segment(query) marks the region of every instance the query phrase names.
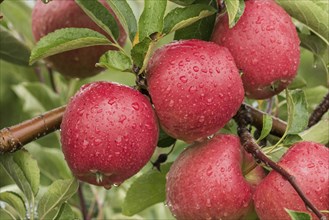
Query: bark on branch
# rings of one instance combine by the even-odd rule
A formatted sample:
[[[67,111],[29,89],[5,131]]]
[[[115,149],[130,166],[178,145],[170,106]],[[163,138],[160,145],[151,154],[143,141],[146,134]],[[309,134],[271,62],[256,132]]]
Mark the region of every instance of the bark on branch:
[[[253,113],[250,112],[249,109],[242,105],[240,109],[234,118],[238,126],[238,134],[240,138],[240,141],[244,148],[248,153],[252,154],[256,161],[261,162],[270,167],[277,172],[283,176],[292,186],[298,194],[308,208],[313,211],[318,218],[322,220],[326,220],[327,219],[314,205],[308,198],[301,189],[295,180],[295,177],[288,172],[282,167],[270,159],[262,152],[260,147],[255,141],[248,129],[247,126],[252,123],[253,117],[252,118]]]
[[[308,126],[309,127],[311,127],[320,121],[323,115],[328,111],[329,107],[329,91],[325,97],[324,97],[322,101],[316,108],[311,115],[309,119]]]
[[[54,131],[59,129],[66,106],[60,107],[47,112],[41,115],[13,126],[4,128],[0,132],[0,154],[2,154],[16,151],[22,148],[26,144],[32,141],[42,137]]]

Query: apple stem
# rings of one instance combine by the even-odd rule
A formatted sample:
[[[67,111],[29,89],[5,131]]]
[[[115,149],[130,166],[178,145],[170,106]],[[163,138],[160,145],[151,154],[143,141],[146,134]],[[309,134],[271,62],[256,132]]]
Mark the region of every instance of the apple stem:
[[[79,182],[78,192],[78,196],[80,201],[80,208],[82,213],[83,219],[84,220],[90,220],[90,219],[87,213],[86,205],[82,187],[83,187],[83,183],[81,182]]]
[[[315,109],[311,115],[309,119],[308,126],[309,127],[311,127],[320,121],[322,117],[329,109],[329,91],[325,96],[322,101]]]
[[[47,66],[47,68],[50,80],[51,86],[53,90],[56,94],[60,94],[59,93],[55,80],[53,70],[51,67]]]
[[[54,131],[59,129],[62,119],[63,114],[66,106],[61,106],[61,107],[54,109],[43,114],[13,126],[4,128],[0,130],[0,154],[2,154],[16,151],[22,148],[26,144],[34,140],[36,140]]]
[[[240,138],[240,141],[246,151],[251,154],[255,158],[257,162],[261,162],[270,167],[277,172],[283,176],[292,186],[298,194],[305,204],[307,208],[314,212],[317,217],[322,220],[328,219],[317,209],[300,188],[295,179],[295,177],[288,172],[282,167],[267,157],[261,150],[260,146],[256,142],[249,131],[247,127],[251,123],[253,119],[253,114],[248,110],[250,109],[243,104],[234,118],[238,126],[238,134]]]

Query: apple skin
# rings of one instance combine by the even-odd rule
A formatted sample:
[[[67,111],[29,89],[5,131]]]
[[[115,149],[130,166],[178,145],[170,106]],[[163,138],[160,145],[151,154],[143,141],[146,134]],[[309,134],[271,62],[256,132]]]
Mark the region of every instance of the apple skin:
[[[320,210],[329,210],[329,149],[323,145],[305,141],[294,144],[283,156],[279,163],[285,169],[296,178],[296,181],[302,190],[315,206]],[[291,219],[284,209],[285,208],[296,211],[306,212],[311,214],[311,212],[307,210],[302,200],[287,180],[286,180],[278,173],[272,170],[267,177],[259,184],[255,192],[254,199],[257,214],[261,220],[270,220],[274,219],[287,220]],[[312,219],[317,219],[317,218],[312,212]],[[328,217],[329,217],[329,214],[324,214]]]
[[[249,0],[245,2],[245,11],[236,25],[231,30],[228,25],[228,16],[226,15],[218,19],[210,40],[228,48],[232,54],[239,69],[243,71],[242,78],[247,97],[257,99],[264,99],[269,98],[285,89],[292,81],[296,75],[300,59],[300,55],[299,40],[296,29],[289,15],[273,0]]]
[[[35,40],[38,41],[44,36],[59,29],[72,27],[77,28],[88,28],[98,32],[104,35],[109,39],[112,40],[110,36],[94,23],[76,3],[74,0],[53,0],[46,4],[42,3],[42,1],[38,0],[35,5],[32,12],[32,30]],[[95,75],[104,69],[94,66],[99,60],[100,56],[109,50],[115,50],[115,48],[111,46],[93,46],[91,47],[83,48],[65,52],[49,57],[46,59],[52,67],[65,76],[81,78],[89,77]],[[119,26],[119,37],[117,40],[120,45],[123,46],[127,36],[122,26],[117,19],[117,23]],[[105,0],[99,1],[104,5],[105,5],[112,15],[115,14],[105,2]]]
[[[215,135],[212,139],[189,146],[186,150],[182,152],[172,165],[167,175],[166,191],[167,203],[169,208],[173,214],[178,220],[183,219],[245,219],[248,215],[248,220],[253,211],[254,213],[252,196],[255,186],[247,182],[243,175],[242,169],[244,152],[240,144],[239,138],[233,135]],[[264,177],[264,173],[261,167],[256,167],[257,173],[261,175],[260,179]],[[250,161],[249,158],[245,161]]]
[[[183,40],[168,44],[155,51],[148,64],[146,72],[148,87],[155,109],[161,125],[165,132],[171,136],[189,142],[204,138],[215,133],[225,125],[235,114],[239,108],[244,98],[244,91],[241,79],[238,70],[228,49],[219,46],[211,42],[207,42],[199,40]]]
[[[83,86],[69,102],[63,117],[61,128],[61,137],[62,149],[66,160],[73,174],[79,179],[91,184],[103,186],[107,188],[114,184],[119,184],[135,174],[149,161],[154,151],[157,144],[158,134],[158,126],[155,114],[148,99],[138,91],[126,86],[108,82],[95,82]],[[96,173],[102,175],[102,181],[97,183]]]

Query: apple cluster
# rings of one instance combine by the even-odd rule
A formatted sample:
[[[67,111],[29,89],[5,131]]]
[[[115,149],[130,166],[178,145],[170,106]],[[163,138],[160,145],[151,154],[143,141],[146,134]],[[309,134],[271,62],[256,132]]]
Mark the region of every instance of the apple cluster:
[[[228,28],[228,15],[218,18],[210,42],[195,39],[172,42],[156,50],[149,61],[145,73],[149,93],[149,97],[130,87],[110,82],[94,82],[83,86],[71,99],[64,114],[61,126],[61,140],[63,152],[70,168],[75,176],[82,181],[109,188],[113,185],[118,185],[135,174],[150,160],[158,141],[159,125],[168,135],[192,144],[175,160],[167,176],[167,203],[174,216],[178,219],[256,219],[258,214],[259,219],[290,219],[284,208],[300,211],[308,212],[302,201],[287,181],[272,170],[265,178],[265,172],[242,148],[237,136],[217,133],[237,112],[245,97],[260,99],[269,98],[285,89],[294,78],[298,68],[300,52],[297,33],[289,15],[272,0],[246,0],[244,13],[237,24],[232,28]],[[291,147],[279,163],[295,176],[302,188],[318,208],[324,210],[329,208],[328,175],[329,167],[328,163],[329,151],[325,146],[310,142],[301,142]],[[38,1],[33,12],[33,32],[36,40],[57,29],[68,27],[87,27],[106,35],[76,4],[73,0],[67,1],[53,0],[47,6]],[[47,61],[63,75],[82,78],[96,74],[101,70],[94,66],[102,54],[114,48],[102,46],[74,50],[49,57]],[[127,35],[118,21],[120,30],[119,43],[123,45]],[[100,1],[112,12],[105,1]]]

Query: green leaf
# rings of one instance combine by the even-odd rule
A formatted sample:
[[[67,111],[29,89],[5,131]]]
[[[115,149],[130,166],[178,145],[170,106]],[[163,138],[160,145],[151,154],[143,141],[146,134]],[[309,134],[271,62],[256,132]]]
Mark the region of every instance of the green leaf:
[[[184,8],[176,8],[169,12],[166,16],[164,20],[164,26],[163,33],[168,34],[175,31],[186,27],[198,21],[203,18],[207,17],[216,13],[216,9],[210,6],[202,4],[193,4],[195,5],[191,5]]]
[[[166,174],[169,170],[172,163],[167,163],[161,167],[161,173],[156,170],[151,170],[136,179],[133,183],[128,190],[122,207],[122,211],[124,215],[132,216],[133,215],[156,203],[165,201],[165,194]]]
[[[79,185],[77,180],[75,179],[67,179],[65,180],[57,180],[52,184],[49,187],[47,191],[41,198],[38,205],[38,211],[39,219],[53,219],[57,216],[61,209],[61,206],[70,198],[75,194],[77,190]]]
[[[34,201],[34,198],[37,194],[39,189],[40,173],[37,163],[31,156],[27,151],[21,150],[12,154],[0,155],[0,163],[4,169],[14,181],[24,194],[27,197],[28,201]]]
[[[292,220],[312,220],[311,216],[307,213],[296,211],[290,210],[285,208],[285,211],[288,213]]]
[[[66,220],[79,219],[75,215],[72,209],[68,203],[64,203],[61,207],[59,212],[55,219],[56,220]]]
[[[54,93],[51,89],[44,84],[43,84],[35,82],[33,83],[22,83],[13,87],[13,89],[17,96],[21,98],[23,102],[24,100],[23,110],[29,113],[34,116],[42,113],[46,111],[57,107],[63,104],[64,104],[59,94]]]
[[[176,31],[175,34],[174,38],[175,40],[188,39],[198,39],[208,41],[210,38],[215,21],[216,17],[216,13],[214,15],[206,17],[200,20],[189,26]]]
[[[317,35],[329,46],[329,26],[328,1],[320,4],[315,3],[319,1],[309,0],[302,0],[304,1],[296,0],[276,0],[291,16],[299,21],[308,27],[312,31]],[[327,7],[323,7],[326,3]]]
[[[303,140],[307,141],[311,141],[323,144],[325,144],[329,143],[329,128],[328,123],[329,125],[329,119],[325,119],[323,120],[322,120],[310,128],[300,133],[299,134]]]
[[[309,88],[308,88],[304,90],[307,100],[307,104],[308,102],[310,112],[314,110],[317,106],[323,99],[325,95],[329,92],[329,89],[323,86],[315,86],[317,87]]]
[[[288,86],[289,90],[292,90],[305,87],[307,86],[307,82],[306,81],[302,76],[298,74],[290,85]]]
[[[170,1],[175,3],[179,5],[185,6],[193,4],[195,1],[196,0],[170,0]]]
[[[114,12],[123,26],[127,34],[128,33],[129,33],[129,37],[131,41],[132,43],[133,41],[137,31],[137,22],[133,12],[126,0],[114,1],[110,0],[106,0],[106,1]]]
[[[315,65],[320,65],[325,72],[327,77],[327,81],[329,84],[329,70],[328,66],[329,62],[329,57],[328,53],[329,47],[325,44],[326,43],[320,39],[317,35],[311,34],[310,35],[299,33],[299,37],[301,41],[301,46],[308,50],[314,54],[315,62],[314,60]]]
[[[138,23],[139,27],[139,39],[142,40],[147,37],[148,37],[152,34],[157,33],[161,33],[163,29],[163,20],[167,3],[167,0],[156,0],[158,1],[150,0],[145,0],[144,3],[144,9],[141,15]]]
[[[60,149],[43,147],[38,144],[34,142],[27,145],[28,152],[29,151],[36,160],[40,169],[41,176],[45,178],[46,178],[48,183],[52,183],[58,179],[67,179],[72,177],[71,173],[64,158],[62,151]]]
[[[30,64],[32,64],[38,60],[53,55],[63,52],[80,48],[98,45],[111,45],[116,46],[103,35],[95,31],[85,28],[63,28],[65,29],[60,29],[47,35],[40,39],[36,45],[32,50],[30,60]]]
[[[30,51],[26,46],[17,39],[8,31],[4,28],[0,26],[0,59],[2,59],[12,63],[20,65],[27,66],[29,65],[29,61]]]
[[[0,211],[0,219],[11,220],[11,219],[13,220],[17,220],[17,218],[13,215],[12,214],[9,209],[8,211],[6,208],[1,208]]]
[[[289,134],[285,136],[285,139],[284,139],[282,144],[287,147],[289,147],[294,144],[294,143],[299,142],[303,140],[301,136],[298,134]]]
[[[12,207],[13,210],[15,210],[15,213],[12,213],[13,215],[19,219],[25,219],[26,217],[26,208],[24,202],[24,201],[21,197],[21,196],[14,192],[4,192],[0,193],[0,201],[4,202],[8,205]]]
[[[111,69],[112,68],[121,71],[127,71],[131,70],[132,66],[132,62],[131,59],[127,55],[120,51],[109,51],[102,55],[99,62],[95,65],[98,66],[105,68]]]
[[[139,67],[142,67],[144,63],[145,59],[145,58],[149,52],[152,46],[152,40],[148,37],[147,37],[142,40],[142,41],[135,45],[132,49],[131,54],[133,61],[133,63]]]
[[[8,0],[3,2],[0,6],[1,13],[3,14],[4,20],[4,21],[8,21],[12,24],[14,28],[20,35],[23,39],[23,40],[29,47],[32,46],[34,41],[32,33],[31,15],[32,11],[31,7],[26,4],[27,1],[12,1]]]
[[[176,141],[176,139],[172,137],[167,134],[161,129],[160,128],[159,135],[157,146],[163,148],[172,146]]]
[[[225,0],[226,9],[228,14],[229,22],[229,27],[232,28],[233,28],[238,21],[242,15],[244,11],[245,7],[245,5],[244,0]]]
[[[307,104],[305,94],[302,90],[297,90],[291,91],[289,94],[288,89],[286,94],[288,109],[288,117],[287,134],[296,134],[302,131],[307,127],[308,121],[308,117]]]
[[[263,125],[260,136],[257,141],[258,142],[266,137],[270,132],[272,128],[272,118],[271,116],[266,114],[267,115],[263,115]]]
[[[104,5],[97,1],[83,0],[74,0],[88,16],[100,27],[107,33],[111,36],[112,39],[118,39],[119,35],[119,28],[117,23],[114,17]]]

